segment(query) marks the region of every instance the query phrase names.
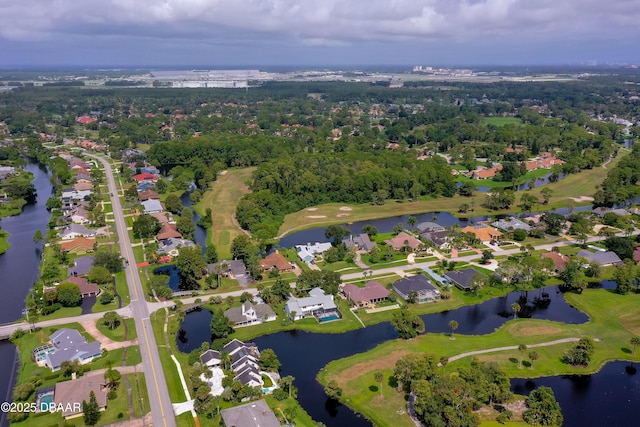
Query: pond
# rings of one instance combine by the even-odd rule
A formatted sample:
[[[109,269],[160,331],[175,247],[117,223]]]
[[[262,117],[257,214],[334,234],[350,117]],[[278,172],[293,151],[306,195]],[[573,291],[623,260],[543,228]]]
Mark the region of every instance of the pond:
[[[618,361],[607,363],[597,374],[587,375],[570,375],[546,377],[533,379],[511,379],[511,391],[518,394],[527,395],[533,390],[541,386],[551,387],[560,406],[564,417],[563,427],[603,426],[629,426],[637,423],[637,407],[640,396],[640,377],[637,373],[637,367],[629,362]]]
[[[195,226],[194,241],[201,247],[203,256],[205,252],[206,248],[207,240],[207,230],[197,224],[200,218],[197,212],[193,211],[193,217],[192,219]],[[180,199],[183,206],[192,209],[192,203],[190,197],[193,187],[188,192],[183,193]]]
[[[365,352],[386,341],[397,338],[397,333],[390,323],[386,322],[339,334],[327,334],[291,331],[258,337],[254,341],[260,349],[271,348],[276,352],[282,364],[281,375],[291,375],[296,378],[295,384],[299,389],[299,402],[313,418],[331,426],[367,426],[371,424],[349,409],[327,398],[322,387],[315,379],[318,372],[330,361]],[[446,312],[422,315],[427,331],[435,333],[446,333],[450,331],[448,324],[451,319],[459,322],[457,334],[485,334],[490,333],[513,317],[510,306],[514,302],[519,302],[523,308],[521,314],[535,318],[546,319],[576,324],[587,322],[588,316],[567,304],[557,287],[549,287],[540,290],[532,291],[527,295],[517,292],[473,306],[468,306]],[[203,341],[211,341],[209,326],[212,315],[207,309],[186,314],[177,339],[177,346],[180,351],[187,353],[200,346]]]
[[[153,270],[153,274],[158,275],[163,274],[169,276],[169,287],[174,291],[180,291],[180,274],[179,276],[180,271],[177,267],[173,265],[158,267]]]

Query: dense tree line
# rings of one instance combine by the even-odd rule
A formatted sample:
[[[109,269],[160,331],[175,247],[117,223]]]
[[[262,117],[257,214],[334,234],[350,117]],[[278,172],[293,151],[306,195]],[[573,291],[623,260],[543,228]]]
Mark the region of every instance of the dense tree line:
[[[624,205],[630,199],[640,196],[640,186],[637,185],[640,178],[640,145],[636,144],[629,155],[622,157],[615,167],[609,169],[607,176],[594,195],[594,206],[602,206],[611,207],[615,205]]]
[[[275,235],[285,215],[311,205],[330,202],[359,203],[383,203],[387,199],[403,200],[416,198],[426,194],[437,196],[453,196],[456,191],[455,182],[444,159],[436,158],[419,161],[401,154],[387,151],[378,156],[359,153],[336,153],[317,155],[302,154],[261,164],[255,172],[251,186],[253,193],[245,196],[237,207],[236,216],[241,225],[259,236],[270,237]]]

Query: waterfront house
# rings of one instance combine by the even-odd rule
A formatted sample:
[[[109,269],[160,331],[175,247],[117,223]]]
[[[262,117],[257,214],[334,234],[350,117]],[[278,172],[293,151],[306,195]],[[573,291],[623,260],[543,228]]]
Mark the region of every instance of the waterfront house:
[[[95,341],[88,343],[84,337],[77,330],[68,328],[63,328],[50,335],[50,339],[55,351],[46,355],[46,360],[45,364],[53,371],[58,371],[64,361],[73,361],[77,360],[82,364],[88,363],[102,355],[101,342]]]
[[[406,277],[394,283],[392,287],[395,292],[406,301],[408,299],[411,292],[416,292],[416,302],[423,303],[435,301],[440,298],[440,294],[436,287],[432,284],[428,278],[421,274],[419,274],[414,276]]]
[[[378,303],[382,302],[388,299],[390,293],[383,285],[376,281],[369,281],[364,287],[360,287],[354,284],[349,283],[342,286],[341,291],[342,294],[357,307],[371,307]]]
[[[470,291],[472,282],[476,279],[477,276],[486,277],[480,273],[476,270],[472,268],[467,269],[447,272],[443,275],[446,279],[460,289],[466,291]]]

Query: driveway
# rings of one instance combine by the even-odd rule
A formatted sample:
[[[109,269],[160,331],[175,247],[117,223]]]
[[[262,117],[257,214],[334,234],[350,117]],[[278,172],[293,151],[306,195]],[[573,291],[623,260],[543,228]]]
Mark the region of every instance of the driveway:
[[[125,341],[114,341],[104,335],[97,329],[96,325],[96,321],[89,320],[91,321],[83,321],[79,322],[86,331],[94,338],[101,343],[102,348],[110,351],[115,349],[128,347],[138,345],[138,339],[131,340]]]

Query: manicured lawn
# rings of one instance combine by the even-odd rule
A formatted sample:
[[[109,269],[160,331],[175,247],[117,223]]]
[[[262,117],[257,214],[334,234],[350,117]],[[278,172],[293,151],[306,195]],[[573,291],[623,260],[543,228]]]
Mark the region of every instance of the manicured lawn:
[[[133,318],[128,318],[123,320],[126,322],[127,330],[127,337],[124,336],[125,331],[124,324],[120,322],[119,326],[112,330],[106,325],[105,325],[101,319],[97,321],[96,325],[98,330],[104,335],[114,341],[123,341],[135,339],[136,335],[135,324]]]
[[[640,294],[619,295],[603,289],[585,290],[582,294],[565,293],[567,301],[590,316],[590,320],[585,324],[573,325],[543,320],[525,319],[511,320],[491,334],[479,336],[456,335],[456,340],[450,340],[448,334],[427,334],[412,340],[394,340],[387,342],[368,352],[332,362],[318,374],[322,384],[334,379],[342,387],[344,402],[374,421],[375,425],[399,425],[406,416],[401,416],[390,409],[404,407],[405,403],[401,393],[391,392],[385,388],[386,379],[390,377],[396,361],[405,354],[417,352],[428,352],[436,355],[436,359],[442,356],[448,357],[470,351],[523,344],[528,345],[556,340],[562,338],[587,336],[601,340],[595,344],[595,352],[589,368],[574,367],[564,363],[561,359],[564,352],[576,344],[566,343],[536,348],[539,357],[532,368],[526,362],[524,370],[518,367],[519,352],[515,350],[500,351],[477,356],[480,360],[497,362],[512,377],[534,377],[563,374],[590,373],[597,371],[606,361],[615,360],[640,361],[640,352],[633,356],[629,341],[638,331],[635,327],[636,321],[628,319],[636,314],[640,299]],[[384,400],[375,402],[369,387],[374,384],[373,375],[374,371],[382,371],[385,378],[382,389]],[[466,357],[450,363],[441,369],[452,372],[459,366],[468,366],[472,358]]]
[[[292,425],[303,427],[314,427],[317,425],[303,408],[299,404],[296,399],[288,398],[282,401],[278,401],[271,395],[265,395],[265,399],[269,407],[271,408],[278,419],[285,419]]]
[[[184,402],[186,399],[180,380],[175,363],[171,358],[165,343],[163,330],[164,326],[165,314],[165,310],[159,310],[151,315],[151,321],[156,342],[158,346],[158,350],[165,377],[166,377],[170,397],[173,402]],[[183,367],[183,372],[186,365],[186,355],[179,352],[174,348],[174,352],[180,361]],[[169,337],[175,337],[178,325],[175,321],[173,326],[170,321],[169,330]],[[175,343],[170,340],[170,346],[175,347]],[[186,372],[183,373],[186,378]]]
[[[125,361],[127,366],[134,366],[140,364],[142,361],[139,346],[130,346],[127,350],[126,357]]]
[[[194,207],[198,214],[202,216],[206,213],[206,208],[212,208],[212,214],[211,241],[216,245],[220,259],[231,259],[230,245],[234,238],[243,232],[239,228],[235,226],[232,219],[237,205],[243,195],[249,192],[247,185],[255,168],[232,169],[228,169],[225,174],[218,174],[217,180],[211,185],[211,189],[205,192],[201,201]]]
[[[507,117],[494,116],[490,117],[485,117],[483,121],[484,126],[489,124],[500,127],[508,124],[512,124],[519,125],[523,123],[519,118],[515,117]]]
[[[48,315],[44,316],[40,316],[40,321],[45,320],[56,319],[79,316],[82,312],[81,307],[63,307]]]
[[[359,267],[352,263],[349,263],[345,261],[341,261],[332,263],[327,263],[323,261],[320,261],[315,264],[323,270],[334,271],[338,271],[342,273],[353,273],[361,270]]]
[[[118,292],[122,299],[123,306],[128,305],[130,302],[129,290],[126,281],[125,271],[121,271],[116,274],[116,288]]]
[[[112,302],[108,304],[102,304],[100,301],[100,297],[97,298],[95,303],[92,308],[92,312],[96,313],[97,312],[102,312],[113,311],[117,309],[118,309],[118,300],[114,295],[114,298]],[[103,286],[103,290],[104,292],[104,288]]]
[[[463,175],[459,175],[455,177],[456,181],[463,182],[470,182],[474,184],[479,187],[481,186],[493,188],[509,188],[513,187],[513,182],[497,181],[492,180],[494,179],[486,179],[482,180],[469,178]],[[528,172],[524,175],[520,177],[516,180],[516,184],[519,185],[526,182],[526,181],[533,180],[540,178],[552,172],[550,169],[537,169]]]
[[[144,250],[142,246],[134,246],[132,248],[136,262],[143,262],[144,260]]]
[[[128,374],[127,377],[131,386],[132,399],[134,410],[134,414],[136,417],[140,417],[150,411],[149,401],[147,392],[146,381],[143,373],[137,374]]]

